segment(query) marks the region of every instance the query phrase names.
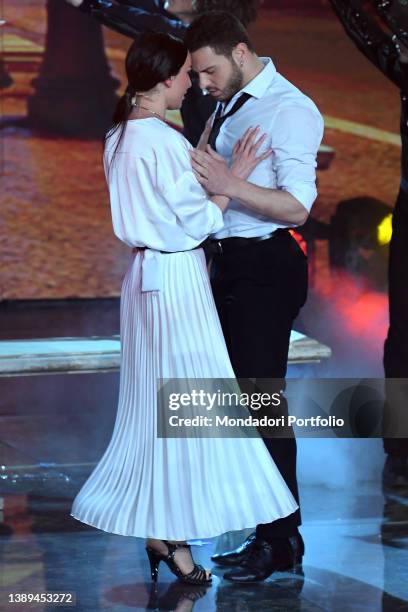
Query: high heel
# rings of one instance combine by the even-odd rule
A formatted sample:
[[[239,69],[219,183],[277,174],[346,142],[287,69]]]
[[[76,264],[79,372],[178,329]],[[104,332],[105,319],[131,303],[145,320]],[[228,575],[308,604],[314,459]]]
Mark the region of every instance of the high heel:
[[[207,572],[201,565],[197,565],[192,558],[194,565],[193,570],[187,574],[183,573],[176,563],[175,556],[177,549],[182,548],[188,548],[190,551],[190,546],[187,544],[176,544],[164,541],[168,549],[167,554],[159,552],[149,547],[146,547],[146,551],[148,556],[151,570],[151,577],[153,582],[157,582],[159,565],[161,561],[164,561],[171,571],[178,579],[187,584],[194,585],[210,585],[212,580],[211,574],[208,578],[207,576]]]
[[[146,551],[148,556],[151,572],[151,578],[154,583],[156,583],[158,579],[158,571],[160,562],[162,559],[162,555],[156,551],[150,548],[146,547]]]

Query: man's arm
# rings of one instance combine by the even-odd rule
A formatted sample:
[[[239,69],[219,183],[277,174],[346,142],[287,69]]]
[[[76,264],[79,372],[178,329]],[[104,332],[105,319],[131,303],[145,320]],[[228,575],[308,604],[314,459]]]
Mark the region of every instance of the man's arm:
[[[362,53],[395,84],[400,88],[402,87],[402,76],[401,71],[400,58],[396,47],[390,36],[386,34],[370,15],[365,12],[362,1],[359,7],[355,3],[351,3],[346,0],[329,0],[332,6],[349,37],[351,38]]]
[[[276,221],[293,225],[300,225],[305,222],[317,194],[316,185],[316,157],[323,133],[323,120],[317,112],[306,108],[288,107],[281,110],[276,116],[271,129],[272,136],[271,145],[273,151],[272,162],[272,170],[276,175],[277,189],[262,187],[235,177],[233,171],[214,154],[197,151],[192,153],[193,167],[199,180],[208,191],[226,196],[241,203],[247,208]]]
[[[240,202],[247,208],[272,219],[285,223],[296,225],[303,225],[307,220],[309,213],[307,209],[293,196],[288,192],[282,190],[263,188],[246,181],[233,177],[232,180],[228,180],[222,193],[229,198]]]
[[[131,38],[140,33],[148,30],[164,32],[182,38],[185,36],[186,27],[181,21],[171,15],[152,0],[142,0],[135,6],[124,3],[114,0],[65,0],[69,3],[78,8],[82,11],[91,15],[104,25],[122,34]]]

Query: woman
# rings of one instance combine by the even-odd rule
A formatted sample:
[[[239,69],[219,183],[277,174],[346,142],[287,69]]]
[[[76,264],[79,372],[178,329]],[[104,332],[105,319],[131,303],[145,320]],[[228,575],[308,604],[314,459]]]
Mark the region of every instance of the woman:
[[[210,584],[211,574],[193,562],[186,540],[214,537],[228,531],[238,530],[289,515],[296,510],[297,505],[260,438],[241,439],[187,438],[156,438],[157,379],[213,378],[234,378],[211,292],[201,243],[221,226],[228,199],[215,196],[211,200],[196,179],[191,168],[189,151],[191,147],[184,137],[165,123],[165,110],[179,108],[190,85],[191,62],[184,43],[165,34],[145,33],[132,44],[126,59],[126,68],[129,84],[114,117],[114,128],[107,134],[104,157],[115,234],[135,251],[123,283],[121,298],[121,326],[122,360],[118,412],[111,441],[101,460],[75,499],[71,515],[83,522],[112,533],[146,538],[153,580],[157,579],[158,565],[163,559],[177,577],[190,584]],[[244,179],[260,161],[270,155],[269,150],[255,159],[255,154],[263,139],[254,143],[253,132],[246,135],[236,149],[235,171]]]

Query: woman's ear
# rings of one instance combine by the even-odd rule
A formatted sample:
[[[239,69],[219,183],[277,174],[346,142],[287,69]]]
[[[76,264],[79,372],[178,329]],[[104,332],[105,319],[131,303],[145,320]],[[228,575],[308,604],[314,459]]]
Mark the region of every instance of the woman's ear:
[[[173,76],[168,79],[167,79],[163,82],[164,84],[167,88],[171,88],[173,84],[175,77]]]

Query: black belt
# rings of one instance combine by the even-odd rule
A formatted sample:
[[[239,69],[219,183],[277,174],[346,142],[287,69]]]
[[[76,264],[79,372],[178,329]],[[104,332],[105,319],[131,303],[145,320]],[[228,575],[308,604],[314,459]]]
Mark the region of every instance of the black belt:
[[[213,255],[227,253],[239,249],[247,247],[256,243],[272,239],[281,236],[289,236],[289,230],[283,228],[279,228],[273,232],[257,237],[243,238],[245,237],[232,237],[220,239],[221,240],[209,239],[205,244],[205,248]]]
[[[196,247],[183,251],[158,251],[159,253],[164,254],[173,254],[185,252],[188,252],[196,250],[203,248],[207,243],[207,241],[205,241]],[[144,247],[135,247],[132,249],[132,253],[136,254],[137,252],[142,251],[148,250],[150,247],[142,246]],[[157,249],[152,249],[155,250]]]

